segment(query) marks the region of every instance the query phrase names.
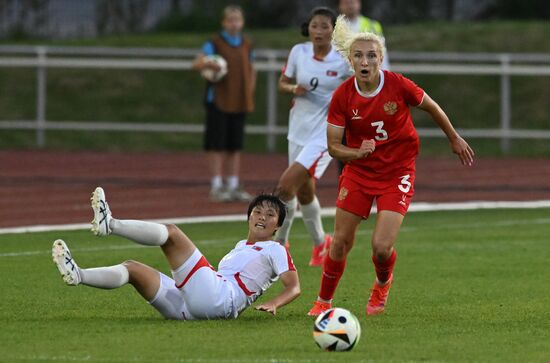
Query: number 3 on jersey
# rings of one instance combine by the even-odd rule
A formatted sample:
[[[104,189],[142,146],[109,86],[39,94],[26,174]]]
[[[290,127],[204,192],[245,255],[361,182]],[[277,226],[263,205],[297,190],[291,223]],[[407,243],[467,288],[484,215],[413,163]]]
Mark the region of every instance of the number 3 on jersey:
[[[401,182],[398,186],[399,190],[404,193],[408,193],[410,190],[412,186],[412,183],[409,181],[410,175],[408,174],[401,177],[400,176]]]
[[[370,124],[374,127],[376,127],[376,131],[377,135],[375,136],[375,140],[380,141],[384,141],[388,139],[388,135],[386,131],[383,127],[384,127],[384,121],[375,121],[377,122],[373,122]]]

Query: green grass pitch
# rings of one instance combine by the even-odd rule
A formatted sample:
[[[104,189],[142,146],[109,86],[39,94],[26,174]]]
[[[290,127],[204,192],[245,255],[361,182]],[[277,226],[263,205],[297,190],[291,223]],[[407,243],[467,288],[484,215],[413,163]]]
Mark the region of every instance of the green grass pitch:
[[[385,315],[368,318],[363,314],[368,292],[374,277],[369,245],[373,221],[364,222],[335,298],[335,305],[349,309],[358,316],[364,332],[354,351],[342,353],[323,352],[316,347],[312,338],[312,318],[305,316],[318,291],[321,270],[307,267],[310,246],[301,221],[297,220],[291,236],[291,250],[301,278],[302,296],[273,316],[249,308],[238,320],[182,322],[164,320],[129,286],[110,291],[64,285],[50,257],[50,246],[57,237],[66,240],[81,268],[115,264],[127,259],[139,260],[165,272],[169,272],[159,248],[141,247],[117,237],[97,238],[86,231],[0,235],[1,309],[0,362],[87,362],[356,362],[550,362],[550,209],[412,213],[407,216],[397,243],[398,258],[395,271],[395,278]],[[183,225],[183,229],[195,242],[213,265],[246,233],[246,223],[227,223]],[[262,300],[274,295],[280,287],[277,283]],[[326,230],[332,230],[333,219],[325,219]]]

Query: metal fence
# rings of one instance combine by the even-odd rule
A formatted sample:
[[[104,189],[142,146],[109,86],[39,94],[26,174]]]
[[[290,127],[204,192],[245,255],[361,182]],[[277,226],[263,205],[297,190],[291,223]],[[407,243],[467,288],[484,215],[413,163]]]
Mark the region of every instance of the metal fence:
[[[0,129],[24,129],[36,131],[36,142],[38,146],[45,146],[45,130],[133,131],[203,133],[204,124],[166,124],[154,122],[147,123],[108,122],[99,120],[94,122],[68,121],[48,121],[46,116],[47,94],[47,70],[51,68],[63,69],[78,68],[161,70],[190,70],[193,59],[199,50],[193,49],[123,48],[101,47],[11,46],[0,46],[0,67],[14,68],[23,67],[36,69],[36,116],[34,120],[8,120],[0,121]],[[473,138],[491,138],[500,139],[501,150],[505,153],[510,150],[510,139],[550,139],[550,130],[536,130],[513,128],[511,120],[511,76],[550,76],[550,54],[469,53],[399,52],[389,52],[393,71],[409,74],[482,75],[500,77],[500,127],[492,129],[459,129],[463,136]],[[267,72],[267,101],[265,125],[247,125],[246,133],[267,135],[267,148],[271,151],[275,150],[276,136],[286,134],[288,128],[277,125],[276,109],[277,105],[277,78],[289,52],[279,50],[257,49],[255,68],[260,72]],[[439,128],[417,128],[419,135],[426,137],[445,137]]]

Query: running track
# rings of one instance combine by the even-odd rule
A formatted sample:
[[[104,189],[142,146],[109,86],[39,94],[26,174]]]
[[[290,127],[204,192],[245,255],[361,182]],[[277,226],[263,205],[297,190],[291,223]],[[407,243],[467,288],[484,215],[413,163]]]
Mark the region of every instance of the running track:
[[[180,217],[245,213],[246,203],[213,203],[208,200],[209,176],[204,153],[115,153],[36,151],[0,151],[0,227],[11,227],[41,224],[56,224],[89,222],[92,217],[89,202],[90,193],[98,185],[104,187],[114,215],[120,218],[158,219]],[[462,167],[455,158],[435,159],[419,158],[417,166],[415,202],[506,201],[550,200],[550,159],[478,159],[471,168]],[[286,155],[270,154],[255,155],[247,154],[243,156],[243,181],[248,192],[273,191],[279,176],[286,166]],[[334,206],[337,185],[336,166],[333,162],[326,174],[318,183],[318,194],[323,207]]]

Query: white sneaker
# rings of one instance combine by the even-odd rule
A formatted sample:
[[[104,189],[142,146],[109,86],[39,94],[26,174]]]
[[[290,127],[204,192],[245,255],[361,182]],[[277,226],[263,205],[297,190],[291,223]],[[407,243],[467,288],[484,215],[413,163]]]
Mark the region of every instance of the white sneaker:
[[[106,199],[104,190],[100,187],[97,187],[92,194],[91,201],[91,206],[94,212],[94,218],[91,223],[92,224],[91,231],[97,236],[106,236],[112,233],[111,229],[109,225],[112,218],[111,212]]]
[[[210,191],[209,195],[209,199],[214,202],[226,202],[231,201],[231,196],[229,192],[223,187],[218,187],[220,188],[212,188]]]
[[[66,284],[71,285],[76,285],[80,284],[81,280],[80,273],[79,269],[70,252],[70,251],[64,241],[59,239],[53,243],[52,252],[52,256],[53,260],[62,276]]]
[[[233,201],[250,202],[253,198],[250,194],[243,189],[241,185],[239,187],[235,189],[229,190],[230,200]]]

